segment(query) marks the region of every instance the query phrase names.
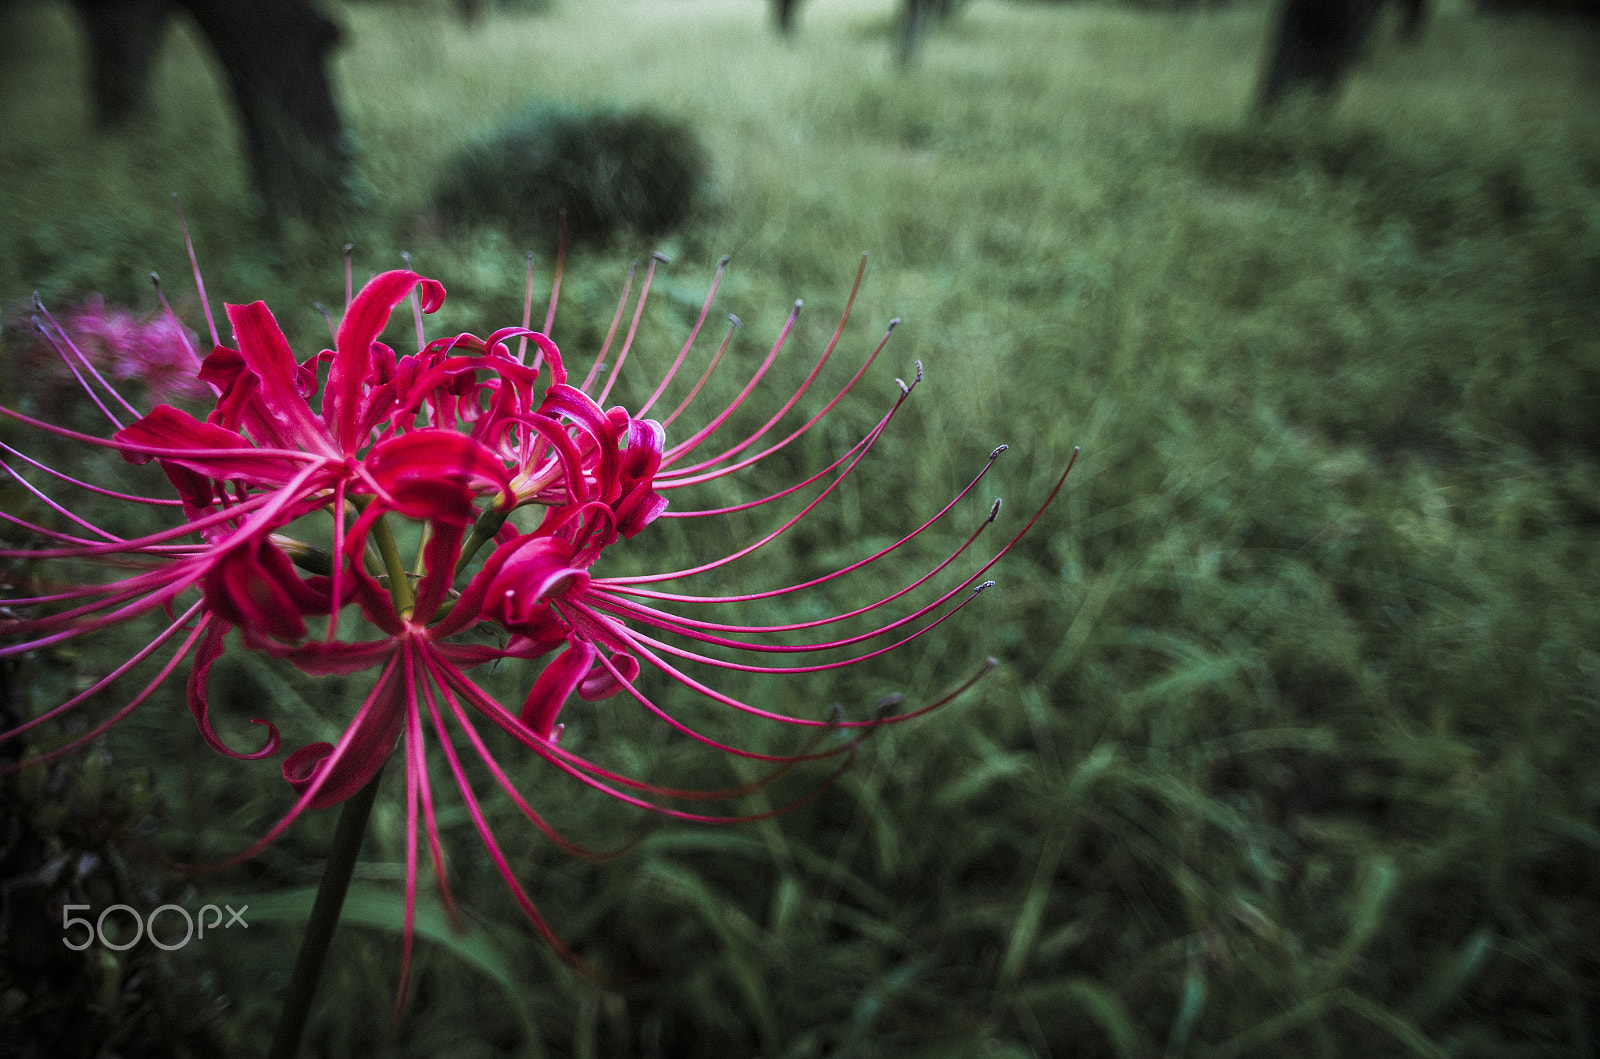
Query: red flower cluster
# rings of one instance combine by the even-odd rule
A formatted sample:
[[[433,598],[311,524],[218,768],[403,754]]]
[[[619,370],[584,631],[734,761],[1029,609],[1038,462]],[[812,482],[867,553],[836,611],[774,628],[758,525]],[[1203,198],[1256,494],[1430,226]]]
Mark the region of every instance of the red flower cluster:
[[[781,437],[773,432],[816,380],[839,340],[844,321],[802,384],[757,431],[709,456],[701,451],[756,387],[786,345],[794,314],[736,399],[674,445],[666,438],[728,349],[733,329],[683,403],[659,421],[646,417],[683,365],[708,314],[716,282],[684,347],[640,410],[604,406],[633,342],[631,328],[603,387],[594,392],[611,337],[581,385],[573,385],[557,345],[527,326],[421,341],[421,316],[441,306],[444,287],[411,271],[390,271],[373,279],[350,300],[331,349],[299,362],[265,303],[226,307],[234,339],[200,359],[176,324],[171,329],[216,402],[204,420],[166,404],[140,416],[45,313],[40,326],[115,427],[109,439],[87,436],[2,407],[1,414],[58,437],[115,450],[132,464],[156,463],[177,495],[176,501],[122,493],[69,477],[8,447],[6,451],[70,486],[115,499],[182,509],[176,525],[136,539],[123,539],[83,519],[2,461],[0,466],[78,530],[77,534],[0,516],[55,546],[0,551],[8,559],[96,561],[131,575],[1,600],[4,619],[0,656],[30,652],[143,617],[168,619],[146,647],[67,701],[3,735],[13,737],[94,698],[142,662],[178,641],[154,677],[112,716],[46,758],[90,742],[137,708],[189,658],[188,706],[205,741],[222,754],[256,760],[278,752],[279,732],[264,718],[265,744],[249,753],[228,747],[212,729],[207,693],[210,672],[234,632],[241,647],[283,659],[309,674],[379,673],[337,742],[308,745],[287,755],[281,768],[297,799],[278,824],[234,861],[254,855],[304,811],[338,804],[364,787],[396,751],[405,760],[408,822],[406,964],[417,881],[419,835],[426,835],[440,893],[449,902],[424,738],[431,727],[465,805],[506,882],[541,935],[568,957],[510,869],[453,745],[463,735],[501,787],[540,832],[579,854],[522,798],[476,727],[483,720],[572,779],[635,805],[693,821],[740,820],[668,807],[663,798],[738,798],[799,763],[850,753],[854,741],[777,757],[720,743],[695,730],[646,694],[639,675],[646,666],[702,696],[751,715],[816,728],[869,728],[880,722],[789,717],[721,694],[682,670],[682,661],[781,675],[837,668],[877,656],[926,633],[967,605],[984,574],[1022,533],[950,590],[865,634],[794,646],[745,638],[822,628],[874,611],[920,588],[967,550],[982,527],[937,567],[898,591],[834,617],[768,628],[710,623],[661,609],[672,604],[752,601],[810,589],[877,561],[929,528],[979,483],[1002,446],[962,493],[897,543],[814,582],[734,596],[685,595],[646,586],[719,569],[778,538],[832,493],[866,456],[912,390],[903,381],[894,404],[860,441],[818,474],[759,501],[715,510],[668,511],[668,492],[738,472],[785,448],[819,422],[863,376],[883,342],[820,411]],[[690,739],[773,765],[768,777],[744,788],[707,792],[670,791],[610,770],[561,747],[559,718],[572,694],[591,701],[623,694]],[[603,554],[663,518],[710,518],[778,500],[816,485],[818,496],[763,537],[714,562],[656,575],[607,578],[591,572]],[[542,665],[519,711],[502,706],[467,674],[472,667],[507,659]],[[891,642],[842,659],[809,665],[765,667],[701,654],[695,644],[754,653],[845,651],[890,633]],[[418,311],[419,351],[401,357],[379,339],[394,309],[410,297]],[[297,539],[314,515],[331,525],[326,548]],[[409,567],[393,529],[401,522],[420,527]],[[637,298],[636,330],[657,262],[652,261]],[[366,622],[361,637],[343,635],[357,622],[340,616],[352,606]],[[963,690],[895,719],[930,710]]]

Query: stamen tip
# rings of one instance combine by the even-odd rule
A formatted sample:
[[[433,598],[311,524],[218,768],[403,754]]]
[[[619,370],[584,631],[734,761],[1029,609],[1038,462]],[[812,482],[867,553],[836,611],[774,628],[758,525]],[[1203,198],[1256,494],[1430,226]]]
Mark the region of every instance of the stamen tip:
[[[902,694],[896,693],[880,698],[875,704],[874,709],[875,718],[881,721],[887,717],[894,709],[904,703],[906,697]]]
[[[890,320],[887,326],[887,331],[892,333],[893,330],[901,324],[901,317],[895,317]]]
[[[922,382],[924,370],[922,362],[919,360],[914,361],[916,370],[914,384]]]
[[[725,267],[731,259],[731,255],[725,254],[719,259],[718,268]]]
[[[156,271],[151,271],[149,274],[149,278],[157,292],[161,290],[161,281],[159,275]]]
[[[991,461],[997,458],[1001,454],[1005,452],[1009,449],[1009,444],[1001,444],[992,451],[989,458]]]
[[[1002,498],[997,497],[993,502],[987,521],[987,523],[992,523],[997,519],[1002,507]]]
[[[802,309],[803,305],[803,299],[796,299],[794,305],[794,312],[797,313]]]
[[[660,251],[652,251],[651,255],[652,259],[664,265],[667,265],[671,263],[670,258]]]
[[[983,591],[995,586],[996,582],[993,580],[988,580],[978,585],[973,588],[973,594],[975,595]]]
[[[346,243],[343,248],[343,254],[348,259],[353,253],[354,247],[354,243]]]
[[[911,391],[911,389],[903,379],[896,377],[894,381],[896,382],[902,391],[903,395],[908,396]]]
[[[826,722],[831,728],[839,725],[844,721],[845,713],[843,706],[839,703],[835,702],[829,706],[827,713]]]
[[[530,249],[525,252],[525,260],[530,263],[534,260],[535,255],[534,251]]]
[[[407,251],[402,251],[400,256],[407,270],[412,270],[412,261],[410,253]]]
[[[743,324],[741,319],[736,315],[731,313],[727,315],[730,322],[735,328],[742,328]]]

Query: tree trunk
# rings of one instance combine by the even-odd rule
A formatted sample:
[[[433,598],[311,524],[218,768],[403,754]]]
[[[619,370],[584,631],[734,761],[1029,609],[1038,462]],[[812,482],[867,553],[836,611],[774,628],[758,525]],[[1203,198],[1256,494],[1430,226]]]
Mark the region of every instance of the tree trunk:
[[[349,163],[347,138],[332,93],[326,58],[340,37],[336,26],[304,0],[178,0],[207,38],[225,72],[245,136],[247,150],[258,189],[266,201],[269,223],[274,226],[286,216],[313,218],[326,215],[348,198]]]
[[[899,63],[903,66],[910,64],[914,57],[926,21],[931,14],[932,0],[904,0],[903,4],[897,55]]]
[[[779,30],[783,36],[788,37],[793,33],[795,12],[799,5],[799,0],[775,0],[774,8]]]
[[[1269,110],[1297,90],[1308,90],[1323,98],[1331,98],[1359,54],[1377,14],[1379,0],[1282,0],[1258,97],[1259,107]]]
[[[88,40],[90,54],[89,87],[97,125],[103,129],[118,128],[148,108],[151,76],[171,13],[169,0],[72,0]]]

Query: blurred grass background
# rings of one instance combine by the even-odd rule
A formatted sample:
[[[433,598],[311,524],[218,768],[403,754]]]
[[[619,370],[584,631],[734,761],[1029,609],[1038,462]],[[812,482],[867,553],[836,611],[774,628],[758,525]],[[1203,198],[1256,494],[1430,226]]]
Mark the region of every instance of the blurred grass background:
[[[444,795],[452,874],[474,928],[463,937],[430,920],[405,1016],[388,1018],[397,971],[403,793],[393,768],[312,1027],[313,1055],[904,1056],[1594,1055],[1600,1022],[1600,476],[1600,140],[1595,35],[1584,27],[1442,6],[1415,52],[1381,34],[1337,106],[1257,123],[1246,116],[1270,12],[1256,3],[1182,12],[973,0],[897,71],[891,3],[809,0],[786,44],[757,0],[560,1],[463,27],[447,5],[344,4],[336,83],[354,136],[367,206],[339,223],[261,237],[215,70],[185,30],[167,43],[153,118],[115,138],[91,130],[79,45],[63,5],[13,4],[0,12],[0,274],[6,357],[24,356],[28,291],[64,306],[95,292],[146,308],[154,268],[202,331],[168,197],[179,191],[214,300],[269,300],[302,357],[327,341],[313,303],[341,298],[340,246],[354,241],[358,270],[393,267],[402,249],[451,292],[429,332],[487,331],[520,319],[524,246],[496,229],[448,230],[429,204],[450,157],[530,105],[651,107],[693,126],[710,152],[713,189],[692,223],[661,243],[582,250],[571,257],[554,336],[580,365],[598,345],[630,258],[658,248],[672,256],[636,356],[659,367],[677,350],[721,253],[734,259],[717,306],[745,318],[737,363],[753,365],[796,296],[807,302],[782,378],[792,385],[833,330],[861,250],[873,257],[840,357],[864,356],[891,315],[905,320],[859,394],[765,484],[825,463],[875,420],[919,358],[928,377],[860,477],[761,562],[713,586],[725,592],[803,580],[874,550],[942,504],[1001,441],[1014,446],[943,538],[880,575],[887,586],[930,566],[1004,494],[1006,535],[1040,502],[1075,444],[1084,452],[1063,496],[997,573],[1000,584],[933,639],[836,678],[725,684],[776,708],[816,717],[830,701],[861,717],[882,694],[931,699],[993,653],[1004,666],[954,706],[871,739],[855,769],[817,799],[778,820],[732,828],[656,826],[621,860],[588,865],[540,843],[504,798],[486,804],[531,894],[580,953],[635,980],[595,984],[560,966],[521,921],[453,795]],[[158,855],[217,860],[257,837],[291,801],[274,762],[231,763],[203,747],[177,689],[65,766],[20,775],[13,796],[57,845],[128,862],[121,892],[252,904],[251,926],[174,952],[96,953],[94,1017],[106,1033],[154,1011],[176,1029],[119,1055],[264,1051],[332,820],[309,820],[244,869],[194,876],[164,870]],[[253,748],[246,719],[268,702],[291,747],[327,734],[351,695],[233,654],[216,679],[223,737]],[[577,749],[665,780],[727,785],[748,776],[614,704],[568,711]],[[636,815],[533,767],[518,770],[530,799],[579,838],[605,845],[632,834]],[[138,645],[106,636],[97,647],[32,658],[17,676],[25,710],[53,705]],[[643,570],[717,551],[677,523],[639,540]],[[795,745],[663,688],[663,701],[747,745]],[[745,616],[793,621],[867,597],[864,584]],[[38,1002],[44,979],[9,992],[0,1019]],[[646,392],[642,368],[621,386],[631,403]],[[49,403],[14,377],[10,400]],[[530,675],[496,675],[512,699]]]

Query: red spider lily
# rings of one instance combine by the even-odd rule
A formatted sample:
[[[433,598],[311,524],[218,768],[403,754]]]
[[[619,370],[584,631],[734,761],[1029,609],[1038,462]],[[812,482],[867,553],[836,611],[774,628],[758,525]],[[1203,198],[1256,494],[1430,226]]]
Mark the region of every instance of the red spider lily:
[[[863,378],[889,334],[814,415],[781,433],[779,427],[817,381],[841,338],[861,273],[836,331],[802,382],[756,430],[723,447],[711,442],[754,392],[786,346],[800,303],[735,399],[672,445],[667,432],[692,405],[732,342],[733,327],[683,401],[661,421],[646,419],[695,347],[722,275],[722,263],[688,339],[641,408],[604,407],[630,352],[657,264],[652,258],[638,293],[632,321],[603,385],[598,380],[632,293],[631,273],[608,337],[581,385],[573,385],[550,331],[561,271],[542,333],[522,326],[423,341],[420,318],[443,303],[444,287],[409,270],[382,273],[351,298],[331,348],[299,363],[264,303],[226,307],[235,342],[200,358],[176,330],[196,375],[217,397],[205,420],[164,404],[141,416],[41,308],[40,327],[114,427],[109,439],[91,437],[0,407],[1,414],[58,438],[115,450],[133,464],[157,463],[177,495],[176,500],[117,492],[67,476],[6,446],[7,453],[67,485],[113,499],[182,510],[171,528],[127,540],[88,522],[2,461],[3,469],[78,531],[70,533],[0,513],[53,546],[0,551],[0,559],[97,564],[134,573],[73,587],[45,586],[0,602],[4,613],[39,612],[0,623],[0,657],[30,652],[162,611],[169,619],[147,646],[81,693],[6,734],[8,739],[90,701],[151,656],[170,651],[155,676],[112,716],[37,761],[80,747],[132,712],[189,659],[188,705],[207,744],[238,759],[273,756],[281,740],[269,719],[264,746],[249,753],[228,748],[212,729],[207,693],[210,671],[235,631],[238,643],[319,676],[377,670],[377,679],[337,739],[288,753],[281,770],[297,797],[276,825],[227,864],[256,855],[306,810],[339,804],[365,786],[397,750],[406,764],[406,917],[400,995],[408,976],[421,835],[447,909],[451,898],[438,832],[425,733],[430,727],[478,833],[532,925],[567,960],[580,962],[550,929],[510,868],[453,744],[462,735],[506,794],[536,828],[569,853],[597,857],[558,834],[523,797],[478,731],[483,721],[571,779],[633,805],[679,819],[722,823],[770,815],[718,815],[676,807],[672,802],[735,799],[771,784],[801,762],[850,757],[872,726],[933,710],[971,686],[889,719],[795,718],[714,690],[688,671],[699,665],[781,676],[830,670],[874,658],[929,633],[992,583],[979,580],[1027,531],[1063,485],[1065,472],[1029,524],[951,587],[862,633],[791,645],[762,638],[823,629],[892,607],[962,559],[1000,505],[943,562],[905,586],[837,616],[774,626],[719,624],[674,613],[673,605],[736,604],[805,592],[849,575],[894,552],[945,518],[981,481],[1004,445],[957,496],[894,544],[809,582],[722,597],[646,587],[717,571],[775,541],[828,499],[865,459],[921,378],[921,367],[873,427],[822,471],[764,498],[730,507],[669,511],[667,493],[735,474],[785,449],[819,423]],[[589,702],[624,694],[676,731],[718,750],[767,763],[767,775],[740,787],[714,791],[670,789],[613,771],[561,747],[559,716],[573,694]],[[713,518],[816,493],[759,539],[711,561],[668,573],[610,578],[592,572],[605,553],[663,518]],[[855,729],[857,738],[777,756],[711,739],[664,705],[643,668],[714,702],[751,715],[825,731]],[[502,705],[467,674],[473,667],[504,660],[540,663],[520,711]],[[418,352],[401,357],[378,339],[395,308],[409,297],[417,314]],[[319,548],[293,536],[317,512],[332,521],[328,547]],[[419,526],[414,562],[407,566],[391,523]],[[731,653],[758,659],[822,654],[824,662],[764,665],[722,657]],[[353,638],[341,613],[354,606],[367,632]]]

